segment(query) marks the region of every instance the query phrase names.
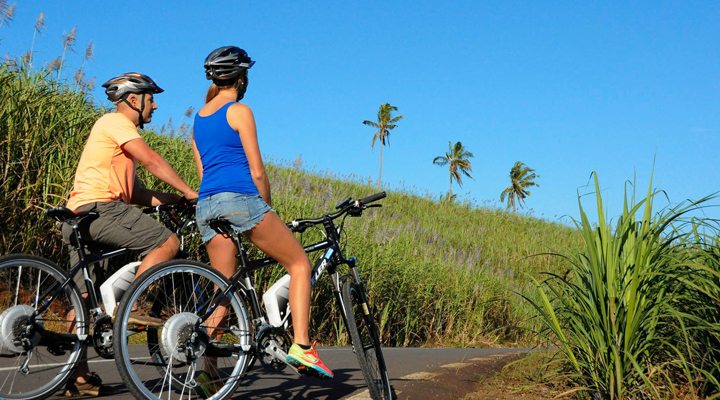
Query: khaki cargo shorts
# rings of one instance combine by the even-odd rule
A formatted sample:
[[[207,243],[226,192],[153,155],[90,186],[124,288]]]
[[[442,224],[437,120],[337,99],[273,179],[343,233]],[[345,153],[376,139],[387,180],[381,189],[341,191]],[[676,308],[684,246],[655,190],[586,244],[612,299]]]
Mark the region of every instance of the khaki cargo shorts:
[[[161,245],[171,236],[172,232],[159,222],[149,215],[143,213],[140,208],[132,206],[120,201],[103,202],[96,202],[83,205],[74,210],[78,213],[83,213],[93,211],[99,214],[98,218],[91,222],[83,237],[99,243],[114,249],[125,248],[137,252],[139,259]],[[67,245],[70,255],[70,268],[79,261],[76,248],[71,245],[72,227],[68,224],[63,224],[62,229],[63,243]],[[75,275],[74,280],[81,292],[86,292],[83,273],[79,272]],[[95,279],[93,273],[96,263],[89,266],[91,277]],[[113,267],[106,272],[110,274],[120,267],[109,264]],[[95,282],[97,287],[99,283]]]

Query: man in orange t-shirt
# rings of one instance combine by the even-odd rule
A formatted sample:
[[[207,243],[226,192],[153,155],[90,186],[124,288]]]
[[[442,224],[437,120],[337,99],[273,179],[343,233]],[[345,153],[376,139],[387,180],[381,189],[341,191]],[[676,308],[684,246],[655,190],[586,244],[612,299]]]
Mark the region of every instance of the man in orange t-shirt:
[[[130,204],[153,206],[179,200],[179,195],[148,190],[136,177],[136,162],[140,162],[150,173],[179,191],[187,199],[197,198],[197,193],[184,182],[164,159],[149,147],[139,134],[138,129],[151,120],[152,114],[157,107],[153,95],[164,92],[150,77],[133,72],[120,75],[103,84],[109,100],[116,104],[116,112],[105,114],[94,124],[80,158],[67,207],[77,213],[93,211],[100,215],[89,225],[89,235],[92,240],[116,247],[122,247],[137,251],[144,257],[136,273],[136,277],[153,265],[173,258],[179,250],[180,240],[163,225]],[[70,394],[98,395],[101,383],[97,375],[89,372],[85,361],[79,365],[75,375],[76,379],[69,387]],[[72,230],[68,224],[63,225],[64,242],[68,243]],[[77,253],[71,250],[71,267],[77,263]],[[85,288],[82,275],[77,282],[79,288]]]

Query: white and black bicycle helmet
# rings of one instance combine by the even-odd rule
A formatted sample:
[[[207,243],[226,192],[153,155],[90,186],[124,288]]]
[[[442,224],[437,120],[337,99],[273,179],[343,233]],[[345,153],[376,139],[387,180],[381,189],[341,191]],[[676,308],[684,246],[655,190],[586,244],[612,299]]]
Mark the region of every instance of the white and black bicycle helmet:
[[[101,86],[105,88],[106,97],[112,102],[115,103],[124,99],[128,94],[133,93],[139,94],[144,93],[162,93],[164,90],[157,85],[149,76],[136,72],[128,72],[110,79]]]
[[[114,77],[102,84],[108,99],[114,103],[124,102],[132,109],[139,113],[139,126],[142,130],[144,126],[144,120],[142,115],[145,108],[145,95],[149,93],[152,94],[162,93],[164,90],[157,85],[149,76],[136,72],[129,72]],[[141,94],[142,96],[140,109],[134,107],[131,103],[127,101],[127,96],[132,93]]]
[[[251,59],[245,50],[235,46],[223,46],[212,51],[206,58],[204,64],[207,79],[219,85],[224,85],[234,80],[253,66],[255,62]]]

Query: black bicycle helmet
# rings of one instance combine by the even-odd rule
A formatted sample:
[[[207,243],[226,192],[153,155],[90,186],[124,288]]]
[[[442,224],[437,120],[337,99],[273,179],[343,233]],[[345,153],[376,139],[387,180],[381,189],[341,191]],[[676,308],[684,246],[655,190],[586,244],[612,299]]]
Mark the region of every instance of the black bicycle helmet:
[[[162,93],[164,90],[157,85],[149,76],[136,72],[129,72],[112,78],[103,84],[107,97],[111,102],[115,103],[124,99],[127,94],[134,93],[140,94],[141,93]]]
[[[222,84],[233,81],[236,78],[243,72],[251,68],[255,62],[251,60],[246,51],[236,46],[225,46],[214,50],[206,57],[204,64],[207,79],[212,81],[217,84]]]

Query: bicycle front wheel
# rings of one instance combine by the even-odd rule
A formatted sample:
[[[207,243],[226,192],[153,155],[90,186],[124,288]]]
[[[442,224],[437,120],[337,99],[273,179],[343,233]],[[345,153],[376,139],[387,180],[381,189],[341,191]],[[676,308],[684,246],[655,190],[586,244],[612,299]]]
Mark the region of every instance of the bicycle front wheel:
[[[114,328],[116,364],[123,380],[136,398],[159,399],[227,398],[234,392],[245,372],[252,339],[246,304],[234,291],[224,299],[219,299],[219,307],[205,321],[201,318],[208,308],[229,285],[228,281],[215,270],[199,262],[187,260],[173,260],[153,266],[131,284],[120,303]]]
[[[43,311],[38,312],[38,307],[45,307],[48,296],[66,280],[66,274],[50,261],[40,257],[21,254],[0,257],[0,399],[43,399],[53,394],[66,382],[84,353],[85,345],[84,340],[88,335],[87,314],[80,294],[71,279]]]
[[[368,386],[368,390],[372,399],[379,400],[393,400],[393,393],[381,348],[378,329],[369,310],[367,302],[367,297],[362,287],[350,279],[346,279],[343,284],[342,291],[342,299],[347,322],[347,326],[355,353]]]

